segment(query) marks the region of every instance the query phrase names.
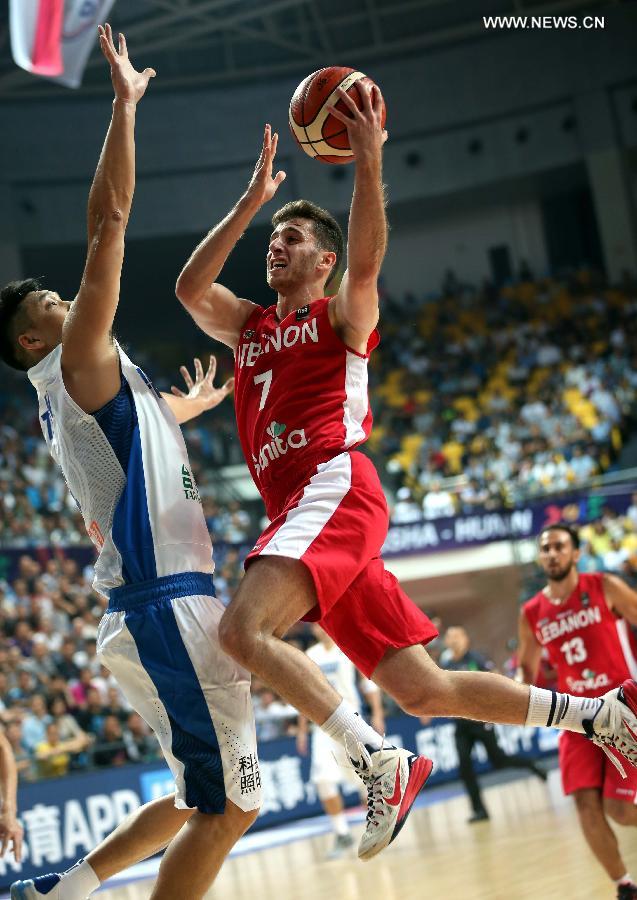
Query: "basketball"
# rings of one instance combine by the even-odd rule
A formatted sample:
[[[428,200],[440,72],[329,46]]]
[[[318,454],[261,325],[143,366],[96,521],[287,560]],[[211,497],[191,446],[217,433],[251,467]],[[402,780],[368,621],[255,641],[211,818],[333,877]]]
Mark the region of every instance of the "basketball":
[[[354,101],[360,110],[362,99],[357,86],[364,81],[368,84],[374,83],[363,73],[346,67],[330,66],[312,73],[299,84],[291,100],[289,110],[289,124],[294,138],[306,154],[324,163],[345,164],[354,161],[354,156],[351,150],[345,125],[328,112],[327,107],[332,106],[349,115],[349,111],[335,91],[340,86]],[[382,123],[384,128],[386,117],[386,109],[383,100]]]

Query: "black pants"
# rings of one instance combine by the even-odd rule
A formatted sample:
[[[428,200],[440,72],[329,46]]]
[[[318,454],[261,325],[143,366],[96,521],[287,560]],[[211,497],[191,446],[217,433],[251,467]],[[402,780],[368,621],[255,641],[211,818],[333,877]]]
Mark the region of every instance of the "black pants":
[[[459,760],[460,775],[469,796],[474,813],[482,812],[485,808],[481,797],[479,785],[471,757],[471,753],[475,743],[482,743],[487,753],[490,762],[494,769],[514,768],[526,768],[536,773],[537,768],[534,762],[521,756],[505,754],[498,744],[493,726],[480,722],[461,719],[456,722],[455,739]]]

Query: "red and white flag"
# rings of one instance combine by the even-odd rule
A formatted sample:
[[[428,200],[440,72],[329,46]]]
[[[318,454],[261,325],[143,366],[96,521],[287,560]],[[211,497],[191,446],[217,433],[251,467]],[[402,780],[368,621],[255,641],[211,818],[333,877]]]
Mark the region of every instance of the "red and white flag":
[[[10,0],[10,30],[12,54],[17,65],[34,74],[50,78],[66,86],[79,87],[87,60],[97,39],[97,25],[104,22],[115,0]]]

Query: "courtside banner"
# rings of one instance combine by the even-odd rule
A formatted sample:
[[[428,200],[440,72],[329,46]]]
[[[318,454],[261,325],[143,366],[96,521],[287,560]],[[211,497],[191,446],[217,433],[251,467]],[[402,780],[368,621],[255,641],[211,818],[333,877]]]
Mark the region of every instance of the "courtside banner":
[[[86,63],[97,38],[97,25],[104,22],[116,0],[10,0],[10,31],[12,55],[17,65],[33,74],[49,78],[66,86],[76,88],[80,86]]]

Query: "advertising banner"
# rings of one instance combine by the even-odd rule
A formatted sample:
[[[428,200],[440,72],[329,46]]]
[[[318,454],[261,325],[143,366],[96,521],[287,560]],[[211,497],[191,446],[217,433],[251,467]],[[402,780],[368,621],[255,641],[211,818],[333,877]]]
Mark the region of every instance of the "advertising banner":
[[[609,507],[619,514],[625,514],[631,502],[631,488],[623,488],[619,493],[575,493],[558,497],[539,499],[517,509],[479,512],[473,514],[432,520],[423,520],[413,523],[391,525],[381,554],[387,558],[411,554],[419,554],[464,549],[502,540],[519,540],[534,537],[543,527],[559,521],[583,524],[600,518],[604,507]]]

